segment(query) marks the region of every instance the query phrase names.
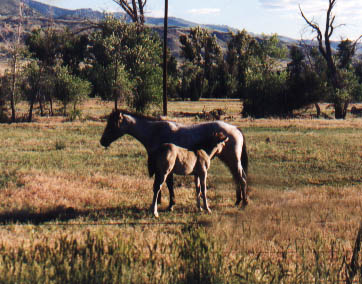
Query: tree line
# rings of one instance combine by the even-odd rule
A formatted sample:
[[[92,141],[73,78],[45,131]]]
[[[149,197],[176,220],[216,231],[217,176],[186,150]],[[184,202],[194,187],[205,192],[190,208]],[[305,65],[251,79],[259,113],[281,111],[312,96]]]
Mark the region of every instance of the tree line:
[[[362,100],[362,61],[355,57],[356,43],[347,39],[340,42],[336,51],[330,54],[338,74],[338,86],[334,86],[329,63],[318,46],[295,45],[288,49],[279,42],[277,35],[265,36],[258,38],[252,36],[244,30],[236,33],[230,33],[226,50],[222,50],[215,36],[208,30],[196,27],[179,37],[181,49],[180,60],[168,55],[168,94],[174,99],[191,100],[196,101],[203,97],[214,98],[237,98],[243,101],[242,115],[254,117],[289,117],[293,115],[293,111],[314,104],[319,112],[318,102],[331,102],[335,108],[336,118],[345,118],[348,103]],[[28,121],[32,121],[34,106],[38,104],[41,115],[54,115],[54,102],[61,103],[63,115],[67,115],[73,119],[80,115],[79,105],[86,97],[100,97],[105,100],[113,101],[116,109],[121,102],[138,111],[144,112],[153,105],[160,105],[162,98],[162,42],[158,35],[149,28],[139,23],[129,24],[108,16],[104,21],[93,25],[91,32],[77,33],[66,29],[61,31],[51,27],[44,29],[36,29],[26,36],[24,48],[17,48],[15,65],[20,67],[9,69],[0,79],[0,101],[11,104],[11,120],[15,122],[16,112],[16,104],[23,99],[29,104]],[[3,120],[5,115],[0,105],[0,114]]]

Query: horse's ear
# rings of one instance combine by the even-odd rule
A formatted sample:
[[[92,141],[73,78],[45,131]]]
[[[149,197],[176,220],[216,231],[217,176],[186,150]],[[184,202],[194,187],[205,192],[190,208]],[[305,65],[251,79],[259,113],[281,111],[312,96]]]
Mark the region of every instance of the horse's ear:
[[[119,116],[119,121],[122,121],[123,119],[123,115],[120,111]]]

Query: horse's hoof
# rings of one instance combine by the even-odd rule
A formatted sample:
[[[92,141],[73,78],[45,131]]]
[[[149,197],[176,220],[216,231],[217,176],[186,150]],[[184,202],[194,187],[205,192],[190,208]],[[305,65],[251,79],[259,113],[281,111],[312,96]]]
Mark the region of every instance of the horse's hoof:
[[[242,200],[238,200],[237,202],[236,200],[235,206],[239,206],[239,205],[241,201]]]
[[[166,209],[171,212],[174,210],[173,206],[170,206]]]
[[[243,201],[242,205],[242,209],[245,209],[247,207],[248,203],[248,201]]]
[[[207,213],[211,214],[212,212],[213,211],[209,208],[206,209]]]
[[[154,213],[154,217],[157,218],[159,218],[159,214],[158,213]]]

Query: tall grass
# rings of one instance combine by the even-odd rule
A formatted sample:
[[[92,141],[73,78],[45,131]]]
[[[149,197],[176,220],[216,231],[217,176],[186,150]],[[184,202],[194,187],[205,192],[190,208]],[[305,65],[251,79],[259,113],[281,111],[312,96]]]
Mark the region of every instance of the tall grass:
[[[132,239],[125,239],[119,236],[108,240],[105,235],[86,232],[82,240],[63,235],[53,240],[45,239],[41,242],[10,249],[4,246],[0,246],[0,282],[5,283],[339,283],[346,280],[346,267],[345,256],[338,242],[326,243],[320,238],[312,240],[306,244],[295,244],[279,250],[275,259],[266,258],[262,253],[255,255],[244,252],[232,257],[226,255],[221,245],[214,238],[209,236],[203,228],[187,226],[169,242],[155,242],[151,245],[147,244],[146,249],[135,246]],[[361,271],[357,271],[356,279],[361,279]],[[309,255],[306,250],[313,250],[313,256]]]

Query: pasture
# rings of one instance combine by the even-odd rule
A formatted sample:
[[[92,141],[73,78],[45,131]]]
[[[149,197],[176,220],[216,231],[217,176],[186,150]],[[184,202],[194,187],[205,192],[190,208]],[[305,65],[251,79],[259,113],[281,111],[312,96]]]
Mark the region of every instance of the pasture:
[[[352,117],[342,121],[321,119],[295,119],[289,120],[267,119],[254,120],[240,118],[240,102],[229,100],[169,103],[169,119],[185,123],[195,123],[203,119],[179,114],[207,111],[217,108],[226,109],[225,120],[242,128],[246,138],[249,157],[250,195],[249,205],[245,209],[235,208],[235,189],[230,173],[218,159],[212,160],[208,180],[208,200],[212,213],[199,212],[196,206],[193,177],[176,176],[175,185],[176,205],[173,212],[167,212],[168,190],[163,186],[163,202],[159,207],[160,218],[153,218],[149,210],[151,204],[153,179],[148,177],[146,152],[141,144],[128,135],[115,142],[106,150],[100,146],[99,141],[106,123],[104,117],[111,112],[112,104],[89,100],[83,105],[81,121],[69,122],[60,117],[48,118],[37,117],[35,123],[0,124],[0,283],[310,283],[345,282],[350,271],[349,266],[362,214],[362,118]],[[359,268],[353,280],[359,282],[362,276]],[[359,266],[362,266],[362,252],[359,251]]]

